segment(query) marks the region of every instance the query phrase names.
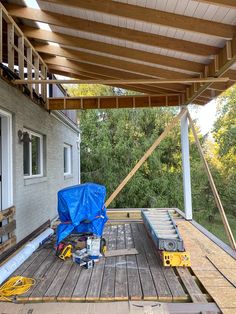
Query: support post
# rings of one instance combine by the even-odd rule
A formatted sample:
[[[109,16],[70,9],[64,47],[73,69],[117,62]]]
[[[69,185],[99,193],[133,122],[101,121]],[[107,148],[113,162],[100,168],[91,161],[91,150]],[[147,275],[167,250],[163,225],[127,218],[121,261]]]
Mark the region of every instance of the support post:
[[[192,203],[191,186],[190,165],[189,147],[188,128],[188,124],[187,113],[185,113],[182,118],[181,121],[181,139],[182,159],[183,183],[184,200],[185,216],[187,220],[192,220]],[[184,111],[184,108],[180,109]]]

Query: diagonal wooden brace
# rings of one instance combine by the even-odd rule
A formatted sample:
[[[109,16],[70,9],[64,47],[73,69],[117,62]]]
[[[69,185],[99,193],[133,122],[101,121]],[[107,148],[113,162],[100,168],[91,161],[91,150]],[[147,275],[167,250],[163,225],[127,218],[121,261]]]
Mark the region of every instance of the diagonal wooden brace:
[[[167,126],[163,132],[152,145],[138,162],[130,172],[125,178],[111,195],[108,199],[105,204],[107,208],[116,197],[128,182],[134,175],[142,165],[153,152],[156,148],[161,142],[168,134],[170,131],[176,124],[184,115],[186,113],[186,109],[183,109]]]

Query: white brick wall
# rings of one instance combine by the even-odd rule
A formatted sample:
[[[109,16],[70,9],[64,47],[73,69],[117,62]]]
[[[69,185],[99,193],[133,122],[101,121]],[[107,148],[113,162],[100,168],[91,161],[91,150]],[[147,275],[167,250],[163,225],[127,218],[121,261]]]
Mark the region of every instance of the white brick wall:
[[[17,241],[19,241],[33,231],[47,220],[55,217],[57,213],[57,191],[64,187],[76,184],[78,183],[78,151],[76,145],[76,139],[78,135],[71,129],[34,103],[17,89],[12,87],[0,79],[0,108],[11,112],[13,117],[13,198],[16,209],[16,219],[17,227],[16,231]],[[46,172],[44,178],[24,179],[23,172],[23,145],[18,140],[17,132],[24,127],[33,130],[46,136]],[[63,146],[64,141],[72,146],[73,155],[72,168],[72,177],[64,179]]]

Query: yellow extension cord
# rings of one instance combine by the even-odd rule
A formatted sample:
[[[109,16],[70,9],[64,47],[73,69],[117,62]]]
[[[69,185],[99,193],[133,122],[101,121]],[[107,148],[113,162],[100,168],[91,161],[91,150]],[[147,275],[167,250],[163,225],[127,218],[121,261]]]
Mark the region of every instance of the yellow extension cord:
[[[36,281],[32,278],[28,278],[20,276],[15,276],[17,277],[13,277],[0,287],[0,301],[12,301],[12,297],[18,295],[25,293],[34,285]]]

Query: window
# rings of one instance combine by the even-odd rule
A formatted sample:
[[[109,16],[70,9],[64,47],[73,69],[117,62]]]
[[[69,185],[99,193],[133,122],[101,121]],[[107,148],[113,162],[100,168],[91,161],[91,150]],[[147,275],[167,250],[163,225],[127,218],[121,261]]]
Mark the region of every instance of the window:
[[[64,144],[64,175],[70,175],[72,172],[72,146],[68,145],[69,144]]]
[[[29,130],[24,130],[25,135],[26,133],[25,139],[23,142],[23,148],[24,176],[27,177],[34,177],[43,176],[43,136]]]

